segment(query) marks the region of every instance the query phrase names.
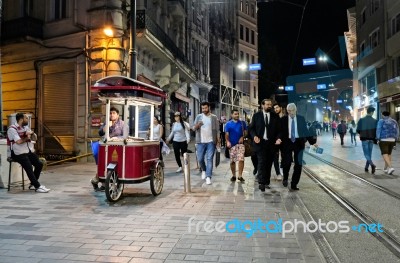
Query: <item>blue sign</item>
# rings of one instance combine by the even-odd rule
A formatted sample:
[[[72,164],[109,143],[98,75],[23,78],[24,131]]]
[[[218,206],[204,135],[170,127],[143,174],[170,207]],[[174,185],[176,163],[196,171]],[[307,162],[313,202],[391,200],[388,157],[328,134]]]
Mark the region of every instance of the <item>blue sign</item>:
[[[316,59],[314,58],[305,58],[307,59],[303,59],[303,66],[314,65],[316,65]]]
[[[311,100],[311,103],[316,104],[317,102],[317,100]]]
[[[294,90],[294,86],[285,86],[285,91],[293,91]]]
[[[261,64],[257,63],[259,64],[251,64],[250,63],[249,68],[248,70],[250,71],[254,71],[261,70]]]
[[[343,100],[339,100],[339,99],[336,101],[339,105],[339,103],[343,103]]]
[[[326,84],[317,84],[317,89],[319,90],[326,89]]]

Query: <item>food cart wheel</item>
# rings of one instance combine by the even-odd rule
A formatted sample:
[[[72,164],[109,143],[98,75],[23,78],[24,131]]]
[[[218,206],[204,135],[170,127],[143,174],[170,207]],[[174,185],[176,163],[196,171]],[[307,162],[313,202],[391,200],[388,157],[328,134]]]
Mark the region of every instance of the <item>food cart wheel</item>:
[[[119,180],[116,172],[115,169],[111,169],[107,171],[107,176],[105,182],[105,192],[107,199],[111,202],[115,202],[119,200],[122,194],[124,186],[124,184]]]
[[[159,195],[162,192],[164,180],[164,173],[163,168],[161,164],[161,162],[157,162],[157,163],[153,169],[151,169],[150,186],[152,194],[155,196]]]

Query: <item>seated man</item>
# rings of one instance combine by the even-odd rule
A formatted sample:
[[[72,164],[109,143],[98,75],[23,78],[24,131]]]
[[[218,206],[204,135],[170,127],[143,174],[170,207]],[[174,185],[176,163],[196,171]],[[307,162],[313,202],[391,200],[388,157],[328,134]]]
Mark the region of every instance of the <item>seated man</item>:
[[[119,111],[116,107],[111,107],[110,110],[109,132],[109,137],[111,138],[115,138],[126,139],[128,136],[129,131],[129,127],[123,123],[125,122],[119,118]],[[98,182],[99,184],[99,179],[97,173],[96,176],[91,179],[92,187],[93,185],[94,190],[98,191],[99,190],[105,190],[105,188],[103,184],[99,189]],[[106,129],[105,124],[101,125],[99,131],[99,136],[105,136]]]
[[[12,159],[17,162],[22,166],[26,173],[31,183],[29,187],[30,190],[34,190],[39,193],[46,193],[51,190],[40,184],[38,180],[40,176],[43,165],[40,161],[38,157],[34,152],[34,148],[33,144],[31,140],[36,140],[37,135],[33,133],[28,126],[28,116],[22,113],[16,113],[16,123],[10,126],[7,132],[8,139],[10,143],[11,155]],[[34,170],[33,171],[32,166],[34,166]]]
[[[118,137],[116,138],[126,139],[128,136],[129,130],[128,126],[124,124],[124,121],[120,120],[119,117],[119,111],[116,107],[111,107],[110,110],[109,132],[109,137],[112,138]],[[100,128],[99,131],[99,136],[105,136],[106,128],[104,123]]]

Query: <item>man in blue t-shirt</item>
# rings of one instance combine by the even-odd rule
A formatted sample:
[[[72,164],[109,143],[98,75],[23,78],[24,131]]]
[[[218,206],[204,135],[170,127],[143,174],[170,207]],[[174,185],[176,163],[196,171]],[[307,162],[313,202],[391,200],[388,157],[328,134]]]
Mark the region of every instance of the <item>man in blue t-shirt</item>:
[[[239,170],[238,179],[241,183],[245,181],[242,176],[243,171],[244,167],[244,158],[245,148],[243,143],[246,135],[247,130],[247,126],[245,122],[239,119],[239,111],[235,109],[231,111],[231,120],[226,124],[225,129],[225,133],[226,145],[229,150],[230,160],[230,166],[232,173],[231,181],[234,182],[236,181],[236,161],[239,165]]]

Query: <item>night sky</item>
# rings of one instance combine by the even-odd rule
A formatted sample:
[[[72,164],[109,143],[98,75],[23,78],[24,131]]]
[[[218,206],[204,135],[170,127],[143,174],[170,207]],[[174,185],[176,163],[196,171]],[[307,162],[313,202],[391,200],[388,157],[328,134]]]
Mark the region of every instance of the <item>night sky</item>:
[[[340,67],[335,69],[348,68],[347,57],[345,57],[343,66],[340,50],[338,37],[348,30],[347,14],[346,10],[351,7],[355,6],[355,0],[276,0],[271,2],[258,4],[259,44],[259,61],[262,65],[262,69],[259,73],[259,84],[266,93],[258,95],[264,98],[269,96],[274,93],[273,87],[285,84],[285,80],[288,75],[293,75],[326,70],[320,65],[305,67],[302,66],[302,59],[314,57],[317,50],[320,49],[328,54],[331,59]],[[303,18],[299,36],[298,34],[303,10],[302,6],[307,3]],[[262,87],[268,87],[266,92]],[[297,7],[295,4],[302,5]],[[334,69],[336,67],[329,65]],[[297,37],[298,42],[296,47]]]

